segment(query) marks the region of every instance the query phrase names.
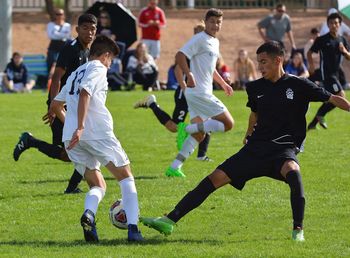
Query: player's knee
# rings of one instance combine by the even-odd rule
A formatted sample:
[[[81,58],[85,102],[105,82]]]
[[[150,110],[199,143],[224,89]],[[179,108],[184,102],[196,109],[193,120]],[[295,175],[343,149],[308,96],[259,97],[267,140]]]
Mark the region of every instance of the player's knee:
[[[233,129],[234,125],[234,121],[232,117],[228,119],[227,118],[227,122],[226,120],[224,124],[225,126],[225,131],[229,131],[229,130]]]
[[[205,137],[205,133],[199,132],[197,133],[191,135],[191,136],[196,139],[197,142],[199,143],[203,141]]]

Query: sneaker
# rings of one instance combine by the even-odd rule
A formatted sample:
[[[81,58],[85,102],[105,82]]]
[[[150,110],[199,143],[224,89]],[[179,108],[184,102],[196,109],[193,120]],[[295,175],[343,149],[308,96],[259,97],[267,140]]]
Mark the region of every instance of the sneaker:
[[[140,242],[144,241],[144,239],[141,234],[141,233],[138,229],[137,225],[130,224],[129,226],[128,224],[128,241],[133,242]]]
[[[183,122],[180,122],[177,126],[177,139],[176,137],[177,146],[178,150],[181,150],[184,142],[188,136],[188,134],[185,129],[186,129],[187,124]]]
[[[328,127],[324,117],[320,116],[317,117],[319,123],[322,128],[327,129]]]
[[[313,130],[317,129],[316,125],[310,123],[307,127],[308,132],[309,130]]]
[[[166,236],[170,235],[172,232],[175,224],[173,221],[166,217],[150,218],[140,217],[140,220],[144,225],[154,229],[158,231]]]
[[[92,211],[91,211],[87,209],[83,214],[81,218],[81,226],[83,227],[84,235],[86,242],[97,242],[99,241],[96,229],[95,217]]]
[[[64,194],[76,194],[84,192],[79,188],[76,188],[72,190],[70,189],[66,189],[64,192]]]
[[[305,241],[303,229],[302,229],[299,227],[297,228],[292,231],[292,238],[294,241],[301,242]]]
[[[135,103],[134,106],[135,110],[137,108],[148,108],[152,103],[156,102],[156,98],[155,95],[151,95],[147,96],[143,99]]]
[[[166,171],[165,174],[168,177],[186,177],[186,175],[182,172],[181,168],[175,169],[169,166]]]
[[[212,162],[214,160],[211,159],[207,156],[203,156],[201,157],[197,157],[197,160],[202,161]]]
[[[15,161],[19,161],[18,160],[20,156],[26,149],[30,148],[29,143],[29,138],[32,137],[32,134],[28,132],[23,132],[25,133],[22,133],[19,139],[18,143],[17,143],[13,152],[13,157]]]

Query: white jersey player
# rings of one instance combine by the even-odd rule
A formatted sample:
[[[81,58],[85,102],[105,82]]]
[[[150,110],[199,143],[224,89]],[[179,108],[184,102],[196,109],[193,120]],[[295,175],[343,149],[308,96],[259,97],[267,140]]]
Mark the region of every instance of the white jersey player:
[[[223,11],[216,9],[209,9],[206,14],[205,19],[205,30],[193,36],[180,50],[176,55],[176,61],[187,78],[187,85],[184,80],[180,85],[182,85],[187,102],[192,125],[187,125],[183,123],[179,123],[178,128],[178,138],[177,136],[178,146],[182,147],[176,158],[171,165],[166,171],[167,176],[183,177],[185,176],[181,170],[183,163],[193,152],[198,143],[202,141],[206,133],[213,132],[224,132],[232,129],[234,122],[231,115],[225,106],[218,98],[213,95],[213,87],[212,83],[213,79],[220,85],[228,96],[232,95],[233,91],[230,85],[228,85],[216,70],[216,65],[219,55],[219,40],[215,37],[221,28],[223,17]],[[190,60],[190,68],[188,64],[187,59]]]
[[[93,43],[90,50],[90,61],[80,67],[71,74],[62,90],[55,98],[50,107],[64,123],[63,135],[62,139],[69,157],[74,164],[76,169],[84,176],[90,188],[85,199],[84,212],[81,218],[81,224],[83,228],[85,240],[89,242],[98,242],[95,219],[99,203],[105,195],[106,183],[100,171],[101,164],[111,172],[119,182],[121,189],[124,209],[126,214],[128,225],[128,241],[143,241],[142,236],[137,227],[139,211],[137,193],[132,173],[129,164],[129,159],[113,133],[113,122],[112,117],[105,105],[108,87],[106,74],[113,58],[118,54],[119,50],[114,41],[105,36],[98,36]],[[65,113],[64,102],[68,107]]]

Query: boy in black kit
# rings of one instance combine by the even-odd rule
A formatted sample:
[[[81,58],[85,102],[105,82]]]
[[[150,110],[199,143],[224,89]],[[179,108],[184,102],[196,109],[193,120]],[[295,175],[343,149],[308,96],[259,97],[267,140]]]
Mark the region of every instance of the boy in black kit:
[[[323,87],[328,91],[333,94],[341,96],[345,96],[341,83],[339,82],[341,69],[341,64],[343,56],[348,60],[350,60],[350,53],[349,51],[350,47],[347,41],[343,36],[339,36],[338,33],[342,20],[341,16],[337,13],[333,13],[327,17],[327,22],[329,29],[329,33],[317,38],[307,53],[309,65],[309,71],[311,75],[315,72],[314,64],[312,56],[312,53],[320,53],[320,61],[321,79],[323,83]],[[314,118],[308,126],[308,130],[312,129],[316,129],[316,125],[319,123],[322,128],[327,129],[327,125],[324,116],[336,107],[331,102],[324,102],[318,110]]]
[[[189,212],[197,207],[212,193],[217,189],[229,183],[239,190],[243,189],[246,182],[254,178],[265,176],[286,182],[290,188],[290,198],[293,216],[293,224],[292,239],[296,241],[304,241],[303,224],[305,201],[300,169],[296,155],[301,147],[306,134],[306,123],[305,116],[310,101],[327,101],[344,110],[350,111],[350,102],[340,96],[333,95],[308,80],[285,74],[283,68],[284,50],[280,43],[273,41],[262,44],[257,50],[258,67],[263,77],[247,84],[248,101],[247,105],[251,110],[248,127],[244,141],[245,145],[240,151],[227,159],[221,164],[208,176],[201,181],[198,186],[188,193],[167,216],[155,218],[141,218],[140,220],[146,225],[153,228],[166,235],[172,234],[174,224]]]
[[[83,14],[78,19],[78,25],[76,29],[78,37],[72,41],[67,42],[60,52],[53,76],[47,103],[49,107],[51,102],[64,86],[69,75],[81,65],[88,61],[89,53],[89,49],[95,37],[97,25],[97,18],[91,14]],[[67,162],[71,162],[63,146],[62,139],[63,124],[59,119],[55,119],[51,125],[52,135],[52,144],[50,144],[41,140],[34,138],[31,133],[27,132],[22,133],[18,142],[15,147],[13,154],[14,160],[17,161],[22,153],[29,148],[37,148],[39,151],[52,158],[58,159]],[[82,177],[75,169],[64,193],[78,193],[82,191],[78,187]],[[54,114],[47,114],[42,118],[48,122],[49,115],[54,116]]]

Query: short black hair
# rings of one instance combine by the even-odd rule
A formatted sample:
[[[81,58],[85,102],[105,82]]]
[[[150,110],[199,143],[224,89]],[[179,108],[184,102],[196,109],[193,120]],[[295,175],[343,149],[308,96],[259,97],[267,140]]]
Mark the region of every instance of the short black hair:
[[[118,55],[120,51],[119,48],[114,40],[111,39],[111,38],[104,35],[98,35],[93,42],[90,49],[90,56],[99,56],[107,52],[109,52],[116,56]]]
[[[85,13],[85,14],[80,15],[78,19],[78,26],[82,25],[84,23],[91,23],[97,25],[97,19],[94,15],[89,13]]]
[[[330,14],[327,18],[327,24],[328,24],[330,20],[334,20],[338,18],[339,19],[339,23],[342,23],[342,17],[337,13],[334,13]]]
[[[285,53],[285,50],[281,43],[277,41],[268,41],[263,44],[257,49],[256,54],[259,54],[265,52],[269,55],[274,56],[279,56],[284,57]]]
[[[210,17],[223,17],[223,11],[219,9],[213,8],[210,9],[206,12],[205,19],[206,22]]]

